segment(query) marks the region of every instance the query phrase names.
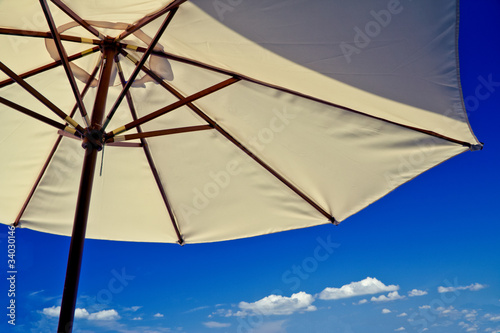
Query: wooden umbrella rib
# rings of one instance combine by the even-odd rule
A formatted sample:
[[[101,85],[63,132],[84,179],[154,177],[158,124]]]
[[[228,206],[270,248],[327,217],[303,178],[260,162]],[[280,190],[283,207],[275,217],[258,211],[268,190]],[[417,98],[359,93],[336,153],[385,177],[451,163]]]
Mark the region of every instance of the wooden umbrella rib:
[[[108,114],[102,128],[103,133],[123,99],[135,80],[142,67],[151,53],[165,30],[175,15],[178,8],[176,7],[170,11],[161,26],[156,33],[150,44],[140,60],[136,65],[136,67],[121,92]]]
[[[92,34],[101,40],[105,40],[105,36],[95,28],[88,23],[61,1],[59,0],[51,0],[54,4],[71,18],[75,21]]]
[[[71,68],[70,65],[67,54],[62,44],[62,42],[51,13],[48,7],[46,0],[40,0],[40,3],[48,24],[60,58],[62,60],[62,64],[67,76],[81,114],[88,128],[90,121],[87,114],[85,106],[82,99]]]
[[[212,124],[218,132],[224,136],[227,140],[231,142],[266,170],[290,189],[334,224],[338,223],[336,219],[329,213],[315,202],[301,190],[296,186],[289,181],[260,158],[252,153],[251,151],[240,142],[221,127],[204,113],[199,109],[197,108],[192,110],[197,113],[201,117]]]
[[[134,24],[129,27],[120,34],[116,39],[118,41],[123,39],[158,18],[175,8],[176,9],[183,3],[188,0],[175,0],[164,8],[150,15],[146,16]]]
[[[144,146],[140,143],[122,142],[113,142],[107,144],[108,146],[119,147],[136,148],[140,148]]]
[[[175,90],[171,90],[171,87],[160,77],[151,70],[145,66],[142,66],[141,69],[143,71],[149,76],[152,78],[159,84],[164,88],[171,92],[173,94],[180,99],[184,98],[180,94],[176,95],[176,91]],[[137,63],[137,61],[132,55],[125,51],[125,50],[121,49],[120,52],[123,55],[129,60],[134,63]]]
[[[269,85],[254,79],[242,76],[241,80],[244,80],[269,87],[322,103],[327,105],[336,107],[386,122],[403,127],[440,138],[464,146],[471,147],[471,144],[425,130],[401,124],[373,116],[324,101],[283,88]],[[287,181],[263,161],[258,158],[249,150],[240,143],[233,137],[214,122],[209,122],[222,134],[260,164],[267,170],[293,190],[301,192],[294,186]],[[234,75],[235,73],[200,63],[175,56],[166,55],[165,53],[155,51],[153,54],[166,57],[166,58],[179,61],[223,74],[228,75]],[[165,82],[150,70],[143,66],[143,70],[151,77],[156,80],[159,84],[180,99],[184,97],[172,87]],[[334,223],[339,223],[333,217],[310,199],[298,194],[325,216],[329,218]],[[204,113],[191,103],[186,103],[187,106],[208,122],[209,117],[201,115]],[[120,52],[133,62],[134,60],[123,48]],[[145,48],[137,47],[136,51],[143,52]]]
[[[364,112],[347,107],[327,101],[289,89],[249,77],[240,73],[227,70],[203,63],[198,61],[164,52],[157,51],[153,51],[154,55],[177,61],[222,74],[229,75],[235,75],[246,81],[277,90],[310,100],[329,106],[381,121],[387,123],[415,131],[438,138],[460,145],[467,147],[471,149],[474,145],[468,142],[447,136],[428,130],[400,123],[383,118],[368,114]],[[144,52],[144,48],[142,47],[133,48],[139,52]],[[123,44],[125,48],[129,44]]]
[[[90,88],[92,83],[96,76],[100,66],[103,63],[104,57],[102,56],[100,61],[97,63],[92,72],[83,90],[82,89],[81,97],[80,97],[83,101],[83,99]],[[70,114],[71,118],[75,114],[79,104],[75,104]]]
[[[232,77],[217,84],[196,93],[171,104],[167,106],[149,114],[142,117],[123,126],[116,129],[111,132],[106,134],[106,138],[111,138],[118,134],[143,124],[187,104],[213,93],[230,85],[241,80],[238,78]]]
[[[195,105],[190,102],[185,104],[194,112],[208,123],[212,127],[215,129],[226,138],[265,169],[309,204],[324,216],[329,219],[332,223],[336,224],[338,223],[333,216],[316,203],[297,187],[290,182],[265,162],[257,156],[255,155],[239,141],[231,135]],[[162,86],[182,101],[186,99],[182,94],[172,87],[156,76],[152,78],[163,83]]]
[[[39,184],[49,165],[59,145],[62,140],[62,136],[58,136],[42,168],[37,177],[33,186],[32,187],[30,192],[27,197],[15,220],[13,225],[17,227],[19,225],[21,218],[33,196],[35,191]]]
[[[40,172],[32,187],[30,192],[27,197],[21,209],[18,214],[14,223],[14,226],[17,226],[20,222],[20,220],[33,196],[35,191],[39,184],[61,141],[63,136],[70,137],[76,139],[80,138],[73,135],[70,135],[71,131],[65,131],[60,131],[59,135]],[[96,74],[99,67],[99,63],[93,71],[82,92],[82,99],[90,87],[91,83],[95,77]],[[76,104],[70,114],[70,117],[73,117],[76,112],[77,107]]]
[[[294,185],[287,180],[265,162],[255,155],[248,149],[221,127],[190,101],[190,102],[185,105],[207,122],[210,126],[214,128],[231,142],[234,144],[246,154],[256,161],[260,165],[289,188],[333,223],[338,224],[334,217],[317,204]],[[155,80],[159,84],[175,96],[181,100],[179,102],[187,99],[179,92],[176,89],[169,85],[153,72],[143,65],[142,70]],[[137,61],[122,49],[121,52],[126,58],[133,62]]]
[[[46,124],[56,128],[60,130],[65,130],[66,127],[67,126],[42,115],[35,112],[22,106],[17,104],[2,97],[0,97],[0,103],[5,105],[20,112],[24,114],[40,121]]]
[[[19,77],[25,79],[35,75],[57,67],[61,65],[63,61],[59,60],[40,67],[18,75]],[[70,62],[81,58],[85,56],[99,51],[99,47],[95,47],[90,49],[80,52],[68,57],[68,59]],[[15,82],[12,78],[10,78],[0,82],[0,89]]]
[[[168,213],[173,227],[178,239],[178,243],[182,245],[184,242],[181,232],[174,213],[170,203],[167,196],[166,191],[162,183],[157,169],[152,156],[151,152],[147,143],[144,138],[140,138],[140,140],[150,168],[156,183],[159,191]],[[137,121],[138,117],[137,114],[130,91],[127,91],[126,96],[130,111],[133,119]],[[119,62],[118,53],[115,57],[115,61],[117,64],[119,77],[123,88],[125,85],[125,80],[121,66]],[[141,126],[137,126],[137,130],[139,134],[143,133]]]
[[[24,80],[16,74],[9,68],[4,64],[0,61],[0,70],[1,70],[15,81],[20,85],[33,96],[57,115],[75,128],[83,135],[84,129],[71,117],[67,115],[49,100]]]
[[[121,136],[116,136],[113,138],[109,139],[109,142],[116,142],[125,141],[158,136],[162,136],[175,134],[193,132],[197,131],[210,130],[214,128],[209,125],[199,125],[197,126],[193,126],[177,128],[160,130],[146,132],[142,132],[134,134],[130,134]]]
[[[29,30],[18,29],[6,28],[0,28],[0,35],[8,35],[25,37],[44,38],[48,38],[46,39],[52,38],[52,34],[49,32],[45,32]],[[98,45],[102,44],[102,41],[95,39],[86,38],[68,35],[60,34],[61,40],[73,42],[91,44]]]
[[[240,142],[226,131],[212,119],[202,111],[198,108],[192,104],[189,105],[189,107],[199,116],[210,124],[222,135],[229,141],[231,142],[266,170],[290,189],[334,224],[338,223],[334,217],[310,198],[301,190],[298,187],[294,185],[283,176],[275,170],[268,164],[256,155]]]

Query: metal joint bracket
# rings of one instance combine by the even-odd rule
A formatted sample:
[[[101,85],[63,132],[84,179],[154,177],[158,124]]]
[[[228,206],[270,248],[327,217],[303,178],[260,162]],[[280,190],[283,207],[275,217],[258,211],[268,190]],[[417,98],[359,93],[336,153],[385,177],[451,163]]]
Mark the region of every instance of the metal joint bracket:
[[[84,134],[85,136],[82,143],[82,147],[85,149],[97,149],[97,151],[101,151],[103,147],[104,141],[103,133],[98,129],[87,129],[85,133]]]

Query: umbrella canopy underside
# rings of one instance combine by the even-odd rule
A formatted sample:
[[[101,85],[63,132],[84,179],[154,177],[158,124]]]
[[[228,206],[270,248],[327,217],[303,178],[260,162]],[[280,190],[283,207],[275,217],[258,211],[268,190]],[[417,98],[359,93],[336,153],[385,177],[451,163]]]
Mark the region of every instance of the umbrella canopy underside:
[[[91,118],[103,65],[102,49],[113,48],[115,54],[105,113],[115,108],[106,124],[106,142],[98,160],[98,171],[94,178],[86,238],[130,241],[198,243],[240,238],[342,221],[414,177],[458,154],[481,146],[470,129],[461,94],[458,61],[458,0],[405,2],[388,1],[258,1],[236,2],[230,7],[216,7],[215,2],[163,1],[94,1],[54,1],[47,5],[67,56],[65,65],[39,2],[25,1],[0,2],[0,35],[2,72],[0,78],[0,223],[63,235],[71,235],[85,150],[78,130],[67,128],[63,116],[68,116],[83,128],[87,127],[76,93]],[[148,48],[153,38],[166,26],[155,47]],[[135,66],[148,51],[153,51],[141,68]],[[73,85],[67,74],[68,67],[73,76]]]

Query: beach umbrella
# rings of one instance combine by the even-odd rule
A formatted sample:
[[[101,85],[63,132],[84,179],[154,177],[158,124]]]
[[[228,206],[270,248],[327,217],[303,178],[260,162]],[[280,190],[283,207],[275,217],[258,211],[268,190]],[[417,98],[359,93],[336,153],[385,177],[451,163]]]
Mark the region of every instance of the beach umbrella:
[[[58,331],[71,331],[72,327],[84,238],[188,244],[236,239],[329,223],[337,224],[423,172],[463,152],[483,148],[469,126],[460,85],[458,53],[458,0],[400,2],[396,0],[350,1],[219,0],[211,1],[140,1],[23,0],[0,2],[0,204],[0,223],[72,237]]]

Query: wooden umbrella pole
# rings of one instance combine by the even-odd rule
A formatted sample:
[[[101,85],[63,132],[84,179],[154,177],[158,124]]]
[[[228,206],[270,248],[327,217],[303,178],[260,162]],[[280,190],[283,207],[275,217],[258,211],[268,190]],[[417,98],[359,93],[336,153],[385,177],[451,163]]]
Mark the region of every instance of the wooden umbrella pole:
[[[84,143],[85,153],[81,176],[77,205],[68,258],[67,268],[58,327],[57,333],[70,333],[72,332],[77,296],[83,250],[93,182],[98,151],[102,148],[97,143],[102,143],[100,136],[100,129],[104,115],[109,84],[112,71],[114,57],[117,52],[116,47],[110,42],[107,46],[105,42],[103,49],[105,59],[102,70],[91,119],[91,123],[90,127],[86,129]]]

